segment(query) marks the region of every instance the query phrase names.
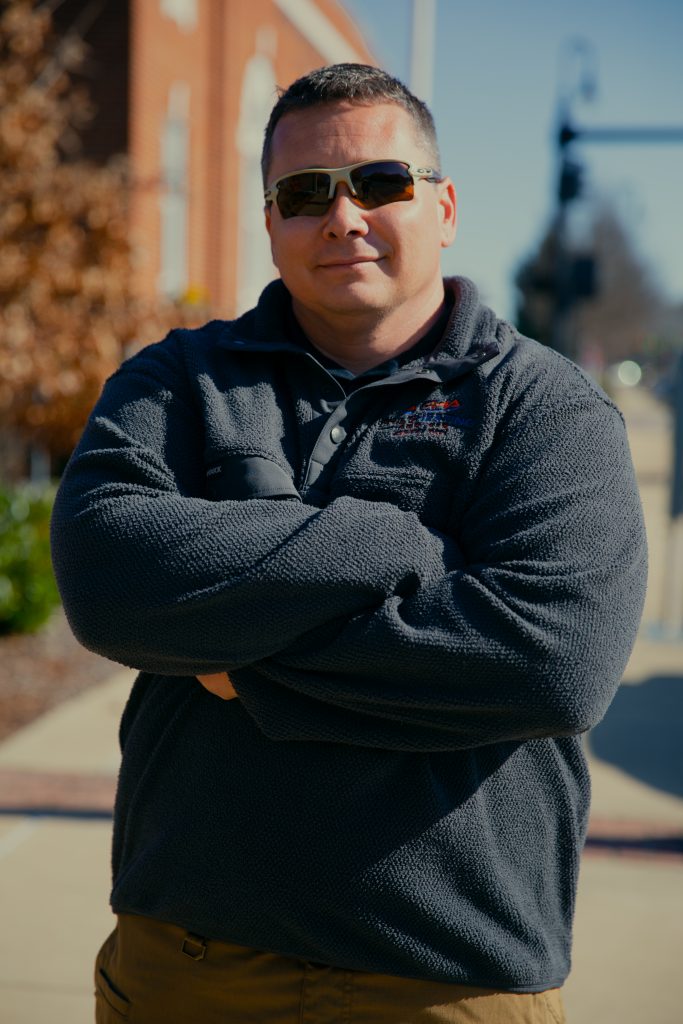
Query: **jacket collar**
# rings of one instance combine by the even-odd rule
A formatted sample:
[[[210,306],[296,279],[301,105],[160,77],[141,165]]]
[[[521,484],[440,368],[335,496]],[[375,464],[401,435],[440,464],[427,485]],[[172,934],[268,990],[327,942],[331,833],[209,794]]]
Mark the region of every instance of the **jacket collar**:
[[[409,363],[392,375],[392,381],[418,376],[442,383],[460,375],[468,368],[489,360],[500,354],[503,329],[510,327],[497,318],[493,311],[480,303],[477,288],[470,279],[459,276],[444,279],[444,287],[454,293],[453,309],[440,343],[429,358]],[[256,307],[234,321],[224,323],[219,345],[232,351],[270,352],[275,351],[291,351],[301,354],[305,351],[289,339],[286,328],[291,301],[291,296],[279,278],[266,286]]]

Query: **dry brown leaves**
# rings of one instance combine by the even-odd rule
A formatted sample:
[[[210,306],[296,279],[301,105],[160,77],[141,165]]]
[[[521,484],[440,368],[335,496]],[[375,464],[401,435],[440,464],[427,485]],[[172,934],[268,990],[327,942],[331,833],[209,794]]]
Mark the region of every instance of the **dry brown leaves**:
[[[133,260],[128,234],[127,210],[130,187],[126,162],[121,158],[104,167],[65,158],[79,130],[91,114],[87,97],[72,87],[69,75],[83,57],[83,47],[77,38],[58,39],[53,34],[48,11],[23,0],[15,0],[0,14],[0,423],[61,457],[72,449],[104,382],[139,339],[155,340],[172,327],[202,318],[199,310],[188,313],[172,304],[152,305],[135,296],[132,286]]]

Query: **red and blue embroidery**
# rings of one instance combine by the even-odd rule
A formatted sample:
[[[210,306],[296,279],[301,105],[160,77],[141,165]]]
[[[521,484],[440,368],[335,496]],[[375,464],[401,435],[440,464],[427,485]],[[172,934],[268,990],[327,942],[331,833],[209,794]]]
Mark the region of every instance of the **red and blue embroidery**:
[[[425,434],[446,434],[451,427],[470,427],[476,424],[474,419],[464,415],[460,410],[460,403],[458,399],[442,400],[430,400],[410,407],[406,410],[389,416],[382,419],[380,425],[393,428],[392,436],[396,437]]]

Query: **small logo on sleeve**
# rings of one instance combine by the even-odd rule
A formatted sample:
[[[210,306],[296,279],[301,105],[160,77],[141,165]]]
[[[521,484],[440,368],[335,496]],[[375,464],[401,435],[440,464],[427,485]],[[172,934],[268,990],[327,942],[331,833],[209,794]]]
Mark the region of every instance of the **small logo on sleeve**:
[[[475,419],[462,414],[459,399],[442,400],[430,400],[410,407],[404,411],[396,413],[382,419],[379,425],[392,428],[392,436],[397,437],[430,434],[446,434],[452,427],[467,428],[475,425]]]

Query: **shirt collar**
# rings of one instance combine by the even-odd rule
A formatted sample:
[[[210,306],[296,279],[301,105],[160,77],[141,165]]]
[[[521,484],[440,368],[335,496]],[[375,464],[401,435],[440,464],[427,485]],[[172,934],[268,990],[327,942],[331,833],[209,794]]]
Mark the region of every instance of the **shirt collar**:
[[[343,385],[357,381],[364,384],[390,375],[411,362],[428,358],[441,341],[452,311],[454,300],[453,292],[446,292],[442,309],[437,320],[428,331],[407,350],[359,374],[355,374],[337,363],[314,346],[303,331],[293,311],[291,301],[288,307],[285,325],[285,332],[290,342],[313,355],[322,366]]]

